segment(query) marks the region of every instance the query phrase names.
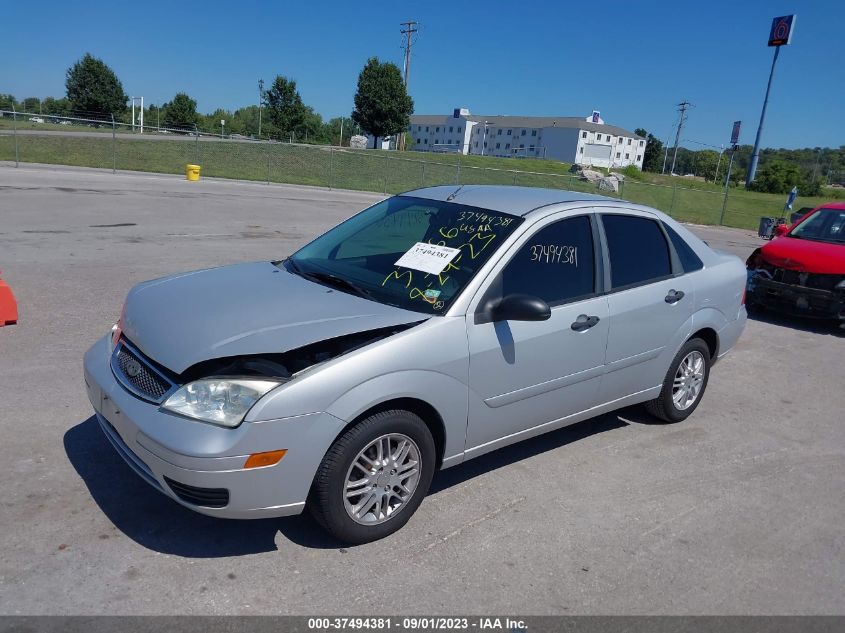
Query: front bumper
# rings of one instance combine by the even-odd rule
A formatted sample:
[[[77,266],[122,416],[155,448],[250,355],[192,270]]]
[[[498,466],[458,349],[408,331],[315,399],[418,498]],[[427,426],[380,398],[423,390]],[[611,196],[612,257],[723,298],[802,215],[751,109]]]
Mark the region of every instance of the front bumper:
[[[845,319],[845,291],[832,291],[781,282],[769,279],[762,275],[750,272],[747,287],[747,302],[788,314],[813,318],[828,319]]]
[[[235,429],[223,428],[175,415],[132,395],[118,383],[111,370],[109,337],[104,337],[86,353],[84,361],[85,384],[100,426],[109,441],[132,469],[153,487],[182,505],[203,514],[225,518],[259,518],[292,515],[302,512],[315,473],[324,455],[344,423],[326,412],[259,422],[245,422]],[[249,454],[280,449],[288,450],[282,460],[273,466],[242,469]]]

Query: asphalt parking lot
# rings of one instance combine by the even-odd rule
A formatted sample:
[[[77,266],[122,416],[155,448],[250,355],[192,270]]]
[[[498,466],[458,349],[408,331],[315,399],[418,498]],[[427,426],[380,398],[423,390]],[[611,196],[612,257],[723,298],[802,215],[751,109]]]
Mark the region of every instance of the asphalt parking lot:
[[[488,455],[436,475],[432,491],[405,529],[383,541],[350,548],[330,540],[308,516],[246,522],[215,520],[187,511],[146,485],[125,466],[98,429],[81,380],[82,353],[115,322],[126,291],[136,282],[180,271],[242,261],[280,258],[333,224],[381,197],[366,193],[210,180],[192,183],[173,177],[0,164],[0,269],[20,302],[20,324],[0,329],[0,483],[4,491],[0,519],[0,614],[424,614],[497,613],[548,614],[845,614],[845,424],[845,339],[841,331],[789,319],[750,320],[738,347],[715,367],[703,403],[689,421],[662,426],[637,408],[598,417]],[[760,241],[748,231],[693,227],[711,245],[746,257]]]

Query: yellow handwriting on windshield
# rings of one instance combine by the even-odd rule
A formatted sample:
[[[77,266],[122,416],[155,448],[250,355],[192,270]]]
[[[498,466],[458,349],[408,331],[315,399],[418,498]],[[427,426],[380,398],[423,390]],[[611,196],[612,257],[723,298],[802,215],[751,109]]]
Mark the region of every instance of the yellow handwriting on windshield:
[[[384,280],[381,285],[383,286],[392,278],[400,280],[407,275],[407,279],[406,288],[410,287],[413,278],[411,270],[406,270],[400,273],[396,270],[390,272]]]

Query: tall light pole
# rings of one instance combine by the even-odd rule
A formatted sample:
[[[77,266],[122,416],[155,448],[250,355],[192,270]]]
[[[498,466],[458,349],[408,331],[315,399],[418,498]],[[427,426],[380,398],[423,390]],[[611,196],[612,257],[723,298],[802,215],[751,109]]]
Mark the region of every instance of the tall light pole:
[[[258,83],[259,93],[259,102],[258,104],[259,108],[258,129],[258,137],[261,138],[262,116],[263,92],[264,83],[263,79],[259,79]]]
[[[778,58],[780,47],[791,43],[791,38],[793,33],[797,15],[791,15],[773,18],[768,45],[775,48],[773,59],[757,132],[746,179],[746,188],[754,181],[758,164],[761,138],[773,77],[776,63]]]

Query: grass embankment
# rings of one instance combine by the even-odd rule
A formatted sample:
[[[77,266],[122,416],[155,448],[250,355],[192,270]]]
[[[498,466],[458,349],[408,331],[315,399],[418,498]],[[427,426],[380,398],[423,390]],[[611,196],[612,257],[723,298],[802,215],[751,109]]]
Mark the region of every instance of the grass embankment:
[[[186,163],[199,163],[205,176],[309,185],[391,193],[437,184],[504,184],[556,188],[597,193],[597,186],[568,174],[569,164],[537,159],[517,159],[410,152],[406,153],[270,143],[226,141],[182,137],[178,139],[120,138],[113,143],[111,136],[18,135],[18,156],[22,162],[45,163],[165,173],[184,173]],[[641,173],[637,179],[627,178],[616,196],[663,210],[679,220],[705,224],[718,224],[725,194],[720,186],[695,180]],[[726,225],[756,230],[760,216],[781,216],[785,195],[750,192],[731,187],[724,220]],[[7,129],[0,136],[0,160],[15,160],[14,138]],[[799,198],[795,207],[816,206],[829,197]]]

